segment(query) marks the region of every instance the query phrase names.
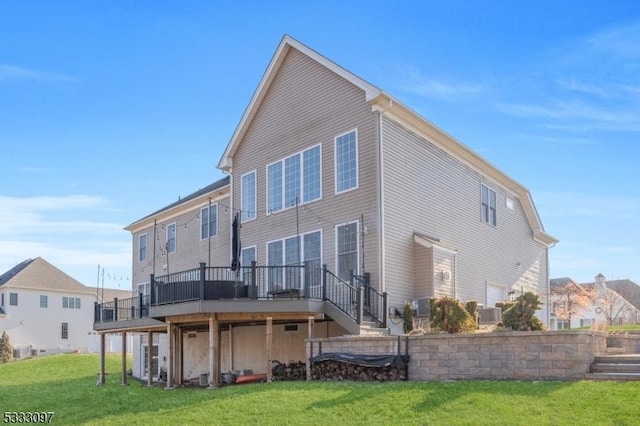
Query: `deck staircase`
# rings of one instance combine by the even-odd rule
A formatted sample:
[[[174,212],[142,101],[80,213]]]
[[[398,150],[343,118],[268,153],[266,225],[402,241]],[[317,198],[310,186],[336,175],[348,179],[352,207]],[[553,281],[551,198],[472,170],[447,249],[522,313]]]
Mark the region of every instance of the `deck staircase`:
[[[620,348],[608,348],[606,354],[600,355],[595,357],[594,361],[591,365],[590,370],[586,377],[587,379],[602,380],[631,381],[640,381],[640,354],[627,354]]]

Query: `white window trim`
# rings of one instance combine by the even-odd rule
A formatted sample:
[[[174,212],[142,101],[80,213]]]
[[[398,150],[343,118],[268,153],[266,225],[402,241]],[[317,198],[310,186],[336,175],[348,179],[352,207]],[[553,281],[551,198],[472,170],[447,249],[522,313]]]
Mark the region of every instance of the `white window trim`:
[[[176,222],[173,222],[165,226],[166,242],[166,247],[167,253],[173,253],[177,252],[177,226]],[[174,228],[174,234],[175,232],[174,240],[175,242],[173,251],[169,251],[169,228],[173,226]]]
[[[338,262],[339,253],[338,252],[338,228],[346,225],[355,224],[357,225],[357,246],[356,269],[355,274],[359,276],[360,260],[361,255],[360,250],[360,240],[361,236],[360,227],[360,221],[356,220],[352,221],[336,224],[335,229],[334,241],[335,247],[335,272],[337,276],[339,272],[338,267],[339,263]]]
[[[480,199],[481,213],[480,218],[482,223],[490,226],[495,228],[497,227],[498,203],[498,192],[491,186],[485,183],[481,183],[480,194]],[[490,213],[488,213],[487,221],[484,221],[482,207],[483,209],[482,196],[482,190],[484,186],[488,191],[492,191],[495,195],[495,224],[491,223]],[[490,192],[488,192],[488,203],[490,203]],[[492,205],[488,204],[489,212]]]
[[[138,262],[143,262],[147,260],[148,258],[148,240],[147,233],[143,233],[143,234],[138,235]],[[145,257],[143,260],[141,257],[141,248],[142,246],[141,241],[144,236],[145,240]]]
[[[257,245],[253,245],[251,246],[243,247],[242,246],[240,255],[241,257],[241,262],[243,257],[243,252],[246,250],[252,249],[252,247],[255,251],[255,258],[257,263],[258,255],[258,249]],[[242,265],[241,263],[241,267],[248,267],[251,265]]]
[[[246,223],[257,219],[257,208],[258,204],[257,187],[257,171],[255,169],[240,176],[240,193],[241,219],[241,223]],[[254,173],[254,186],[253,190],[254,198],[254,209],[252,212],[252,216],[247,218],[243,212],[250,210],[245,210],[244,201],[244,193],[243,195],[244,187],[244,178]]]
[[[358,128],[355,128],[335,136],[334,139],[334,191],[336,195],[346,193],[355,190],[359,188],[359,157],[358,148],[359,144],[358,133]],[[337,152],[337,139],[350,133],[355,131],[355,145],[356,167],[356,183],[354,187],[345,190],[339,191],[338,188],[338,175]]]
[[[219,230],[219,207],[217,202],[215,203],[208,204],[200,208],[200,228],[199,232],[201,241],[209,239],[218,236]],[[209,224],[211,221],[211,210],[215,205],[216,212],[215,235],[208,235],[208,238],[202,238],[202,224],[203,226],[202,220],[203,216],[202,212],[207,209],[209,221],[207,225],[208,232],[210,233]]]
[[[285,201],[286,187],[285,174],[286,170],[285,161],[290,158],[297,156],[299,157],[300,174],[299,178],[300,184],[300,191],[298,203],[298,206],[311,203],[322,200],[323,195],[322,186],[322,144],[316,144],[270,163],[265,166],[266,185],[265,210],[266,211],[265,215],[268,216],[297,207],[294,205],[286,206]],[[317,147],[319,148],[320,169],[319,182],[320,193],[318,198],[304,202],[304,152],[312,150]],[[275,210],[271,210],[269,204],[269,167],[280,162],[282,169],[281,195],[282,205],[280,209]]]

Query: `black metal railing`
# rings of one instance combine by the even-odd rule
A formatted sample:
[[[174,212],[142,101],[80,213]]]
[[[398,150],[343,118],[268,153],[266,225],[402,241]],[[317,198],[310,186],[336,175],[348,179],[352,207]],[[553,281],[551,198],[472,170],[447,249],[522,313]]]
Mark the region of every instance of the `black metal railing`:
[[[94,322],[106,322],[130,320],[144,318],[149,316],[149,297],[139,293],[137,297],[122,299],[114,298],[114,301],[106,302],[100,304],[96,302],[94,305]]]
[[[363,313],[368,316],[374,321],[379,323],[383,328],[387,328],[387,319],[388,305],[387,301],[388,297],[386,292],[382,293],[378,291],[370,285],[369,275],[367,274],[361,276],[352,274],[352,286],[362,289],[363,295],[361,296],[363,301],[362,305]]]
[[[366,315],[386,328],[387,294],[378,292],[370,286],[367,276],[352,275],[350,282],[346,282],[328,270],[326,266],[315,262],[306,262],[302,265],[266,266],[257,266],[255,261],[249,266],[244,266],[234,270],[230,267],[208,267],[202,262],[198,268],[157,277],[151,274],[150,295],[142,295],[129,299],[122,299],[95,305],[95,322],[111,322],[149,317],[149,307],[180,303],[199,300],[244,299],[264,300],[286,298],[323,300],[332,304],[360,325]]]

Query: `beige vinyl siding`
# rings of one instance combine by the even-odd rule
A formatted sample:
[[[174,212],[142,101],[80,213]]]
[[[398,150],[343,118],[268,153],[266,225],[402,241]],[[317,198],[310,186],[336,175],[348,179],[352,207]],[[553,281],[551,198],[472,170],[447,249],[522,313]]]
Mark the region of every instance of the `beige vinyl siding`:
[[[433,248],[428,248],[414,242],[414,260],[414,283],[413,294],[416,299],[430,298],[434,296],[433,279]],[[407,299],[408,301],[412,299]]]
[[[133,251],[134,255],[132,288],[136,290],[138,284],[148,282],[152,273],[158,276],[165,275],[164,265],[168,265],[169,272],[173,273],[198,268],[200,262],[204,262],[211,266],[230,266],[230,240],[231,224],[228,209],[230,201],[228,196],[212,202],[212,205],[218,203],[217,221],[218,219],[217,235],[208,239],[201,239],[200,209],[209,206],[208,201],[204,201],[188,210],[167,218],[158,217],[155,235],[155,270],[154,266],[154,233],[153,224],[133,234]],[[172,223],[176,223],[176,251],[169,254],[168,263],[165,247],[167,233],[166,226]],[[147,261],[140,262],[137,257],[139,240],[138,235],[147,233]],[[211,256],[211,261],[209,264],[209,245]]]
[[[493,182],[487,180],[477,171],[462,163],[446,152],[384,115],[382,150],[384,174],[384,218],[386,261],[385,270],[387,291],[391,294],[390,306],[398,306],[404,301],[415,297],[410,281],[413,276],[412,254],[414,230],[438,238],[444,244],[457,250],[455,271],[451,269],[451,285],[456,279],[456,295],[461,301],[473,300],[484,301],[487,281],[498,282],[540,292],[546,292],[545,246],[533,240],[532,232],[517,197]],[[480,193],[483,182],[497,192],[497,227],[481,222]],[[514,211],[506,208],[505,199],[507,195],[514,200]],[[440,292],[451,291],[443,287]]]
[[[257,219],[242,225],[242,246],[257,246],[257,263],[266,264],[266,242],[295,236],[298,228],[301,234],[322,229],[322,260],[335,273],[335,225],[357,221],[363,216],[367,234],[360,236],[364,238],[365,271],[371,273],[373,286],[377,285],[377,237],[376,132],[376,119],[365,99],[364,92],[295,49],[290,49],[233,157],[233,176],[239,176],[256,169],[257,183]],[[299,206],[297,217],[295,207],[276,212],[271,215],[267,215],[267,165],[319,144],[321,145],[321,199]],[[359,176],[357,189],[336,195],[334,173],[334,137],[357,128],[357,141]],[[234,179],[233,191],[234,211],[240,210],[240,183]],[[363,254],[361,250],[358,258],[362,262]]]

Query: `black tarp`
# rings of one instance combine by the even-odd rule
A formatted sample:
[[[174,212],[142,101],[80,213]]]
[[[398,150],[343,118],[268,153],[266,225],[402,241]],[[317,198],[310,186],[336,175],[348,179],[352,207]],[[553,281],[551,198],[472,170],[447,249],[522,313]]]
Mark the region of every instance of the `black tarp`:
[[[410,360],[410,355],[369,355],[345,353],[324,353],[311,358],[311,363],[313,363],[330,360],[368,367],[395,367],[399,369],[404,369]]]

